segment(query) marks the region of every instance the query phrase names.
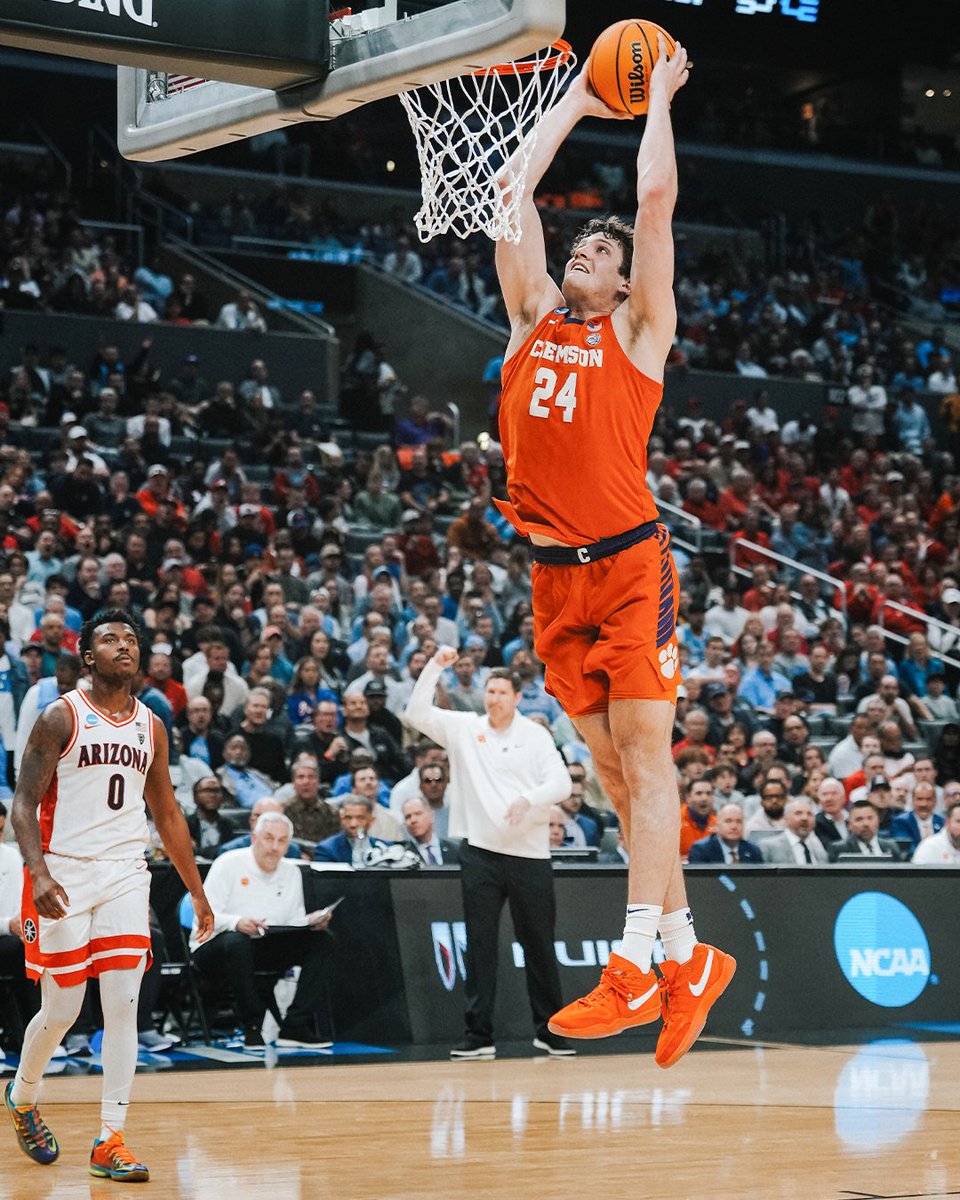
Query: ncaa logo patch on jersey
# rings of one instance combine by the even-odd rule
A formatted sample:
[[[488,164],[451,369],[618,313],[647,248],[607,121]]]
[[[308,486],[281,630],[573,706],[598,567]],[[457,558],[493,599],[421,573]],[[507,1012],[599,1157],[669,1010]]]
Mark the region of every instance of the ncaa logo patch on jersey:
[[[28,918],[23,924],[23,934],[25,942],[32,943],[36,941],[38,934],[37,927],[32,918]]]
[[[99,718],[96,713],[88,712],[85,718],[85,725],[88,727],[96,726],[99,722]]]

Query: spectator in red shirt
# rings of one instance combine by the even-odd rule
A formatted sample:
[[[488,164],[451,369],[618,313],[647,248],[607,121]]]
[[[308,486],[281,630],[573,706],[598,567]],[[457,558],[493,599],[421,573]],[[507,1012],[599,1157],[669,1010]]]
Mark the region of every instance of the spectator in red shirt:
[[[722,531],[726,529],[726,521],[719,507],[708,498],[708,490],[706,482],[699,478],[692,478],[687,485],[686,497],[682,506],[685,511],[698,518],[704,526],[716,530]]]
[[[865,449],[856,448],[851,455],[850,462],[840,470],[839,483],[856,503],[870,480],[869,465],[869,455]]]
[[[744,511],[741,527],[733,535],[730,541],[731,565],[750,568],[759,563],[766,563],[770,560],[759,551],[740,545],[744,541],[748,541],[760,547],[770,548],[770,537],[760,528],[759,511],[751,505]]]
[[[757,496],[770,510],[777,512],[787,495],[786,480],[786,473],[779,470],[775,462],[770,461],[761,469],[757,482]]]
[[[752,585],[744,594],[741,601],[743,607],[752,612],[757,613],[772,602],[775,591],[775,586],[771,577],[771,567],[766,562],[757,562],[751,567]]]
[[[409,576],[422,578],[431,571],[440,568],[439,553],[430,532],[433,522],[432,513],[410,509],[403,513],[403,532],[398,539],[398,545],[404,557],[406,571]]]
[[[172,708],[174,720],[185,710],[188,700],[187,694],[182,684],[173,678],[171,658],[168,650],[160,650],[155,648],[149,658],[149,675],[146,682],[163,694]]]
[[[714,788],[711,780],[701,779],[693,779],[687,784],[681,814],[680,853],[683,861],[687,860],[689,850],[693,843],[709,836],[715,830],[716,818],[714,811]]]
[[[716,748],[706,742],[709,726],[709,719],[707,714],[699,708],[692,708],[687,714],[683,722],[684,737],[673,746],[672,752],[675,763],[684,750],[692,748],[703,750],[708,755],[709,765],[713,766],[716,756]]]
[[[187,513],[182,504],[172,495],[170,475],[166,467],[161,464],[154,464],[147,470],[147,483],[135,493],[135,498],[145,513],[152,518],[156,516],[157,510],[161,502],[166,501],[174,505],[176,519],[179,524],[186,524]]]
[[[866,563],[860,562],[854,564],[849,570],[849,577],[845,585],[847,616],[850,624],[862,624],[872,621],[880,596],[879,589],[870,583],[868,577],[869,569]]]
[[[54,506],[51,494],[47,490],[37,493],[34,502],[36,515],[26,518],[24,523],[36,536],[43,530],[50,530],[66,546],[72,546],[79,530],[79,525],[66,514]]]
[[[295,444],[287,448],[284,466],[274,474],[273,489],[280,504],[286,504],[289,488],[293,486],[302,488],[307,505],[315,506],[320,498],[321,492],[320,484],[313,471],[304,465],[301,446]]]
[[[747,470],[735,470],[731,475],[731,484],[718,497],[718,506],[726,522],[726,528],[731,531],[738,531],[742,526],[742,522],[750,504],[753,485],[753,476]]]
[[[918,613],[922,612],[906,593],[902,577],[896,574],[889,574],[885,580],[882,593],[874,608],[873,620],[893,632],[905,637],[914,632],[924,632],[925,627],[924,623],[899,610],[885,605],[883,601],[890,601]]]

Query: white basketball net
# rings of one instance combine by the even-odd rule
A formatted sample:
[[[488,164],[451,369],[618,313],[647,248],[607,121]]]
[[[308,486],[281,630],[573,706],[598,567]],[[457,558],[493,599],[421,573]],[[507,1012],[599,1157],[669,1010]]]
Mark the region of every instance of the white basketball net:
[[[577,62],[567,43],[557,43],[526,59],[399,94],[415,137],[422,179],[422,205],[414,220],[422,242],[449,231],[462,238],[481,231],[495,241],[520,242],[520,213],[526,175],[536,143],[539,121],[558,99],[562,85]]]

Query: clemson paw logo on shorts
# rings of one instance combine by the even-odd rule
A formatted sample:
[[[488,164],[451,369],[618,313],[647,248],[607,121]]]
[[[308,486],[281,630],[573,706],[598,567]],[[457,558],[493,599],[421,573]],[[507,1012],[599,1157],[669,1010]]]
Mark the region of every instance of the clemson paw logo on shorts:
[[[672,642],[659,652],[658,659],[659,669],[662,675],[667,679],[672,679],[679,667],[679,660],[678,649],[675,643]]]
[[[33,943],[37,937],[37,928],[35,922],[29,917],[23,924],[23,932],[24,940],[28,943]]]

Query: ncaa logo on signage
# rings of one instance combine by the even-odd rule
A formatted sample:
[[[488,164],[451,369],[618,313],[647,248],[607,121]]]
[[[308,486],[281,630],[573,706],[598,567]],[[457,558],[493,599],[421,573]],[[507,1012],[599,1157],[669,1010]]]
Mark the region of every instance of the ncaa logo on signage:
[[[929,942],[920,923],[907,905],[884,893],[865,892],[851,898],[838,913],[834,930],[834,947],[838,963],[849,984],[868,1001],[881,1007],[896,1008],[910,1004],[920,996],[931,977]]]

